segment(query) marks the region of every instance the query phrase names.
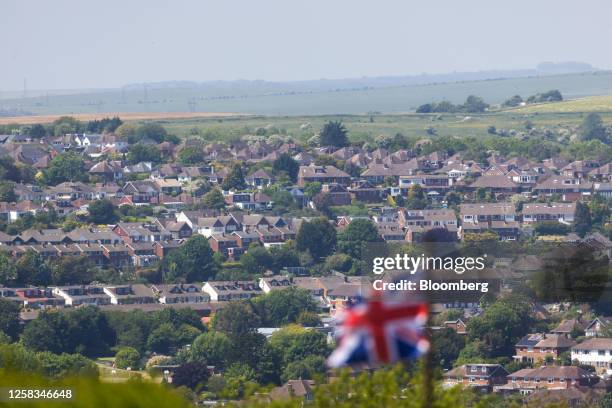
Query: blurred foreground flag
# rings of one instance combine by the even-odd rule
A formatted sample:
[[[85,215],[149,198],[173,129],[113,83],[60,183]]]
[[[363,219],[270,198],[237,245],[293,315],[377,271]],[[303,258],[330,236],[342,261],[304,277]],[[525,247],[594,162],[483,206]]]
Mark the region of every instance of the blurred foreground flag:
[[[424,328],[428,318],[428,308],[426,303],[420,303],[384,300],[379,297],[375,297],[345,310],[340,319],[337,334],[339,338],[338,346],[328,359],[328,366],[333,367],[364,363],[372,365],[416,358],[428,351],[429,343],[425,335]]]

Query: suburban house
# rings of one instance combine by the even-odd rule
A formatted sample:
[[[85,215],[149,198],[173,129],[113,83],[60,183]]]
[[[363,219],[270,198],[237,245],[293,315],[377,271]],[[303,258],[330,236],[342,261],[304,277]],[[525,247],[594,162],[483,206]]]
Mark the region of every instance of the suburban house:
[[[612,316],[601,316],[595,318],[590,322],[589,322],[585,328],[585,335],[588,337],[600,337],[604,329],[608,328],[612,328]]]
[[[462,223],[489,223],[493,221],[503,221],[507,222],[516,221],[516,213],[514,205],[510,203],[479,203],[475,204],[460,204],[460,215]]]
[[[494,386],[505,384],[509,374],[500,364],[467,364],[455,368],[443,374],[444,381],[443,383],[445,387],[452,387],[458,385],[476,387],[481,389],[486,392],[491,392]]]
[[[196,303],[206,302],[210,300],[209,296],[201,290],[201,285],[193,284],[154,284],[150,288],[160,303],[165,304]]]
[[[470,232],[479,233],[487,230],[491,230],[498,234],[501,241],[512,240],[516,240],[520,232],[520,226],[517,220],[516,212],[513,204],[509,203],[478,203],[476,204],[461,204],[460,209],[460,215],[462,224],[461,227],[460,235]]]
[[[76,285],[72,286],[68,286],[52,287],[53,294],[62,297],[65,301],[66,306],[95,305],[99,306],[102,305],[107,305],[111,304],[111,297],[107,294],[102,286],[88,285]]]
[[[233,235],[218,234],[214,234],[209,237],[208,241],[211,248],[214,252],[221,252],[224,256],[229,257],[235,259],[239,258],[243,251],[239,246],[236,237]]]
[[[328,195],[330,203],[330,205],[337,206],[351,205],[351,196],[346,187],[342,185],[338,184],[324,184],[322,187],[321,193]]]
[[[558,359],[560,354],[569,350],[577,343],[563,335],[555,334],[543,334],[537,333],[535,334],[529,334],[523,337],[515,346],[516,351],[513,357],[516,360],[534,363],[541,363],[545,361],[547,357]]]
[[[551,176],[543,180],[540,180],[531,190],[539,196],[550,196],[554,194],[561,195],[562,201],[575,201],[586,196],[590,196],[592,191],[593,183],[569,176]]]
[[[104,293],[110,297],[110,303],[115,305],[128,304],[135,304],[156,303],[156,300],[151,289],[143,284],[132,284],[131,285],[105,286],[103,289]]]
[[[522,369],[509,375],[508,378],[509,382],[504,386],[496,388],[503,392],[519,392],[522,394],[529,394],[540,389],[555,390],[559,390],[578,387],[582,386],[587,387],[596,384],[599,380],[597,375],[576,366],[542,366],[544,367]]]
[[[273,177],[269,175],[264,169],[259,169],[251,174],[245,177],[246,184],[251,186],[260,188],[268,186],[273,183]]]
[[[211,301],[215,302],[222,301],[241,300],[248,299],[260,295],[262,291],[258,284],[250,281],[219,281],[215,282],[211,281],[204,284],[202,291],[210,296]]]
[[[215,234],[230,234],[241,229],[242,229],[238,221],[231,215],[227,216],[213,217],[206,217],[198,218],[193,228],[197,233],[208,238]]]
[[[303,188],[307,183],[314,182],[318,182],[322,184],[331,183],[335,183],[347,186],[350,184],[350,176],[345,172],[331,165],[318,166],[313,164],[306,166],[300,166],[298,174],[298,185]]]
[[[268,293],[273,290],[282,289],[288,288],[294,286],[289,277],[283,276],[274,276],[270,277],[263,277],[259,279],[259,286],[264,293]]]
[[[595,368],[598,374],[612,375],[612,338],[590,338],[571,348],[571,361],[577,361],[582,365],[589,365]]]
[[[428,192],[435,191],[439,193],[443,193],[449,189],[449,178],[447,175],[427,174],[417,174],[419,175],[400,176],[399,178],[398,187],[400,188],[402,195],[406,196],[409,190],[412,186],[417,185],[424,189]]]
[[[523,223],[529,223],[545,221],[555,221],[568,224],[573,222],[576,209],[576,202],[570,203],[524,203],[522,209]]]

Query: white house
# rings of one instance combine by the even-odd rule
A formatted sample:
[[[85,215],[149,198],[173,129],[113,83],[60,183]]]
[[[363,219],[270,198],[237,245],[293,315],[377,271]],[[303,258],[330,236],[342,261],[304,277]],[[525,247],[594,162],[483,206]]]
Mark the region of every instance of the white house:
[[[576,209],[576,203],[530,203],[522,205],[523,223],[528,223],[544,221],[555,221],[568,224],[573,222]]]
[[[603,374],[612,375],[612,338],[591,338],[571,348],[571,357],[572,361],[576,360],[580,362],[580,364],[594,366],[598,374]]]
[[[111,298],[104,290],[102,286],[80,285],[73,286],[53,287],[53,294],[64,298],[66,306],[93,305],[107,305],[111,304]]]

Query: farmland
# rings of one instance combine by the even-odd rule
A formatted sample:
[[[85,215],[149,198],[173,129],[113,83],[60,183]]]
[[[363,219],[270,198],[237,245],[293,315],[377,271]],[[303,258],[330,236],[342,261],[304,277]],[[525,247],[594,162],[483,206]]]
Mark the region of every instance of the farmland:
[[[251,82],[243,84],[239,81],[235,83],[200,85],[179,85],[162,87],[134,86],[122,89],[104,90],[57,95],[52,94],[26,98],[0,98],[0,109],[21,111],[37,115],[124,112],[231,112],[273,116],[299,115],[364,114],[369,112],[396,113],[412,112],[421,104],[434,101],[446,100],[455,103],[462,103],[469,94],[479,95],[489,104],[499,104],[512,95],[519,94],[524,97],[553,89],[559,89],[567,99],[612,94],[612,72],[605,72],[514,78],[504,78],[473,81],[445,82],[379,87],[347,85],[341,88],[326,86],[325,80],[316,86],[304,86],[299,83],[278,84]]]

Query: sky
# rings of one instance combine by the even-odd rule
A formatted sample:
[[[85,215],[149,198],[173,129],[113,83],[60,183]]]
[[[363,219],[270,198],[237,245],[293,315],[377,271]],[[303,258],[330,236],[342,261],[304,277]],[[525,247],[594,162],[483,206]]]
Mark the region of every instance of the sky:
[[[72,0],[0,0],[0,91],[22,90],[25,77],[28,89],[110,88],[132,83],[178,80],[206,81],[213,80],[259,79],[279,81],[487,70],[533,68],[542,61],[583,61],[599,68],[612,68],[612,53],[608,52],[612,33],[609,17],[612,13],[612,2],[605,0],[462,0],[373,0],[369,1],[355,0],[114,0],[94,1]]]

